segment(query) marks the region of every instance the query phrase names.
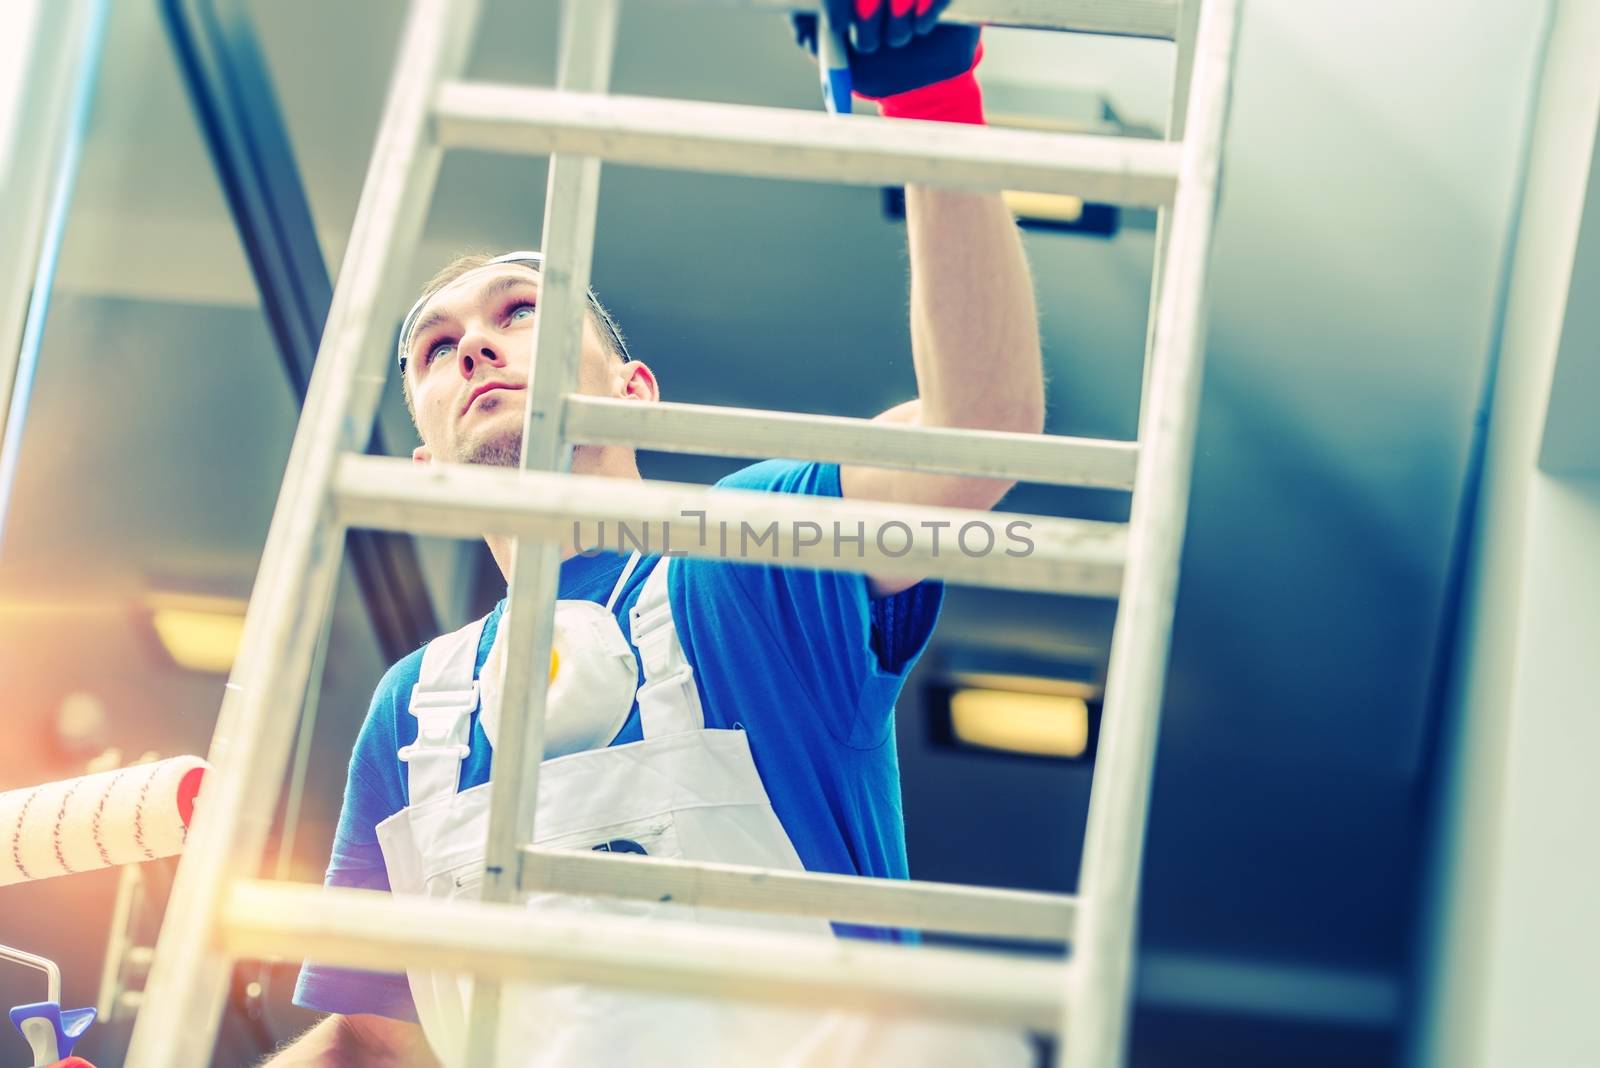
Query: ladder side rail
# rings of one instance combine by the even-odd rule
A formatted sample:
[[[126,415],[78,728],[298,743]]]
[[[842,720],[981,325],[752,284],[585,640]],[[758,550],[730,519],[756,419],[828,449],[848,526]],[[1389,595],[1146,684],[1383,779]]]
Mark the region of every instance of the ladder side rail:
[[[508,902],[516,895],[525,859],[520,847],[534,838],[548,681],[542,665],[550,663],[554,606],[559,594],[562,540],[513,540],[507,611],[502,620],[507,648],[524,649],[529,655],[505,657],[502,689],[504,708],[522,712],[502,716],[497,757],[491,768],[491,797],[482,900]],[[550,157],[541,240],[543,247],[535,341],[536,359],[531,363],[522,434],[521,469],[560,473],[571,467],[571,449],[561,437],[561,399],[577,389],[597,215],[600,159],[556,153]],[[618,0],[563,0],[556,91],[602,93],[609,85],[617,32]],[[498,981],[474,983],[468,1029],[468,1064],[496,1065],[502,990]]]
[[[253,589],[238,657],[221,705],[210,754],[212,769],[178,871],[126,1064],[134,1068],[208,1064],[228,981],[229,961],[216,945],[218,912],[231,882],[256,875],[286,764],[323,612],[329,609],[343,547],[343,530],[335,521],[328,494],[339,453],[364,446],[373,419],[390,347],[388,330],[374,321],[398,296],[403,266],[417,241],[442,154],[427,142],[427,110],[435,83],[461,68],[474,20],[475,2],[415,0],[408,16],[355,223]]]
[[[0,540],[5,534],[67,224],[97,89],[109,19],[109,0],[81,0],[57,5],[41,4],[32,10],[14,4],[9,26],[32,55],[7,57],[22,76],[0,75],[0,128],[0,202],[7,208],[0,224],[0,412]]]
[[[1124,1058],[1143,845],[1193,464],[1204,352],[1206,284],[1219,188],[1238,20],[1238,0],[1206,0],[1200,19],[1179,192],[1172,214],[1170,248],[1157,316],[1155,365],[1142,461],[1133,497],[1128,560],[1108,671],[1104,717],[1091,793],[1079,888],[1080,909],[1066,1008],[1074,1023],[1063,1030],[1064,1068],[1115,1068]]]
[[[458,81],[440,87],[436,111],[440,139],[447,147],[520,154],[575,153],[634,165],[781,179],[878,186],[912,183],[983,190],[1008,189],[1069,194],[1128,206],[1158,207],[1171,201],[1180,154],[1178,145],[1160,140],[961,125],[919,120],[884,120],[863,115],[844,121],[823,113],[788,108],[579,93],[516,85]]]
[[[1131,490],[1139,450],[1135,442],[959,428],[928,427],[863,419],[671,402],[644,405],[616,399],[570,394],[563,400],[563,437],[574,443],[623,445],[693,454],[766,458],[775,456],[822,462],[855,463],[928,472],[1003,478],[1012,480],[1124,490]]]
[[[1175,34],[1173,38],[1175,48],[1174,77],[1165,134],[1167,140],[1180,141],[1186,136],[1189,117],[1190,94],[1194,84],[1193,74],[1198,40],[1200,15],[1206,0],[1175,0]]]
[[[1173,39],[1177,25],[1179,0],[956,0],[941,16],[942,21],[1104,35]],[[816,9],[818,5],[790,0],[671,0],[678,4],[694,3],[698,6],[731,7],[775,11]]]
[[[482,978],[585,984],[815,1008],[838,1007],[865,1012],[920,1015],[1050,1031],[1059,1026],[1063,964],[1060,958],[878,943],[656,919],[644,924],[589,913],[525,909],[514,905],[395,896],[381,892],[260,882],[239,883],[229,898],[224,933],[229,951],[241,958],[284,958],[304,951],[341,966],[391,971],[406,967],[459,971],[465,966]]]
[[[37,0],[32,6],[11,11],[9,66],[0,77],[0,191],[9,209],[0,219],[0,443],[5,439],[15,379],[21,363],[24,327],[34,295],[52,196],[58,184],[59,163],[71,139],[70,111],[74,74],[71,58],[74,23],[84,23],[90,3],[62,4],[52,8]]]
[[[24,351],[30,341],[37,348],[41,323],[34,309],[50,296],[40,288],[51,284],[92,102],[107,16],[105,0],[50,4],[40,2],[12,11],[9,30],[17,42],[10,67],[0,78],[0,194],[7,208],[0,222],[0,470],[15,463],[18,430],[8,427],[14,405],[25,408],[29,376]],[[7,491],[0,474],[0,528],[5,524]]]
[[[1059,943],[1071,940],[1076,901],[1071,895],[916,880],[786,870],[613,853],[527,847],[527,853],[539,863],[525,867],[523,888],[556,893],[602,896],[782,915],[814,916],[838,922]]]
[[[1180,0],[1182,9],[1179,16],[1175,46],[1173,83],[1163,137],[1170,142],[1181,141],[1183,137],[1194,60],[1195,38],[1202,0]],[[1170,233],[1170,207],[1158,208],[1152,269],[1145,349],[1142,370],[1138,418],[1141,424],[1148,408],[1154,351],[1156,317]]]
[[[587,547],[596,546],[599,522],[606,522],[605,547],[687,556],[718,557],[776,566],[942,578],[972,585],[1114,598],[1120,588],[1127,529],[1126,524],[968,509],[814,497],[654,481],[633,484],[626,495],[617,494],[615,480],[599,476],[513,471],[458,465],[430,469],[399,459],[351,456],[342,460],[337,486],[342,518],[349,526],[401,530],[446,537],[473,537],[489,532],[527,538],[569,540],[578,528]]]

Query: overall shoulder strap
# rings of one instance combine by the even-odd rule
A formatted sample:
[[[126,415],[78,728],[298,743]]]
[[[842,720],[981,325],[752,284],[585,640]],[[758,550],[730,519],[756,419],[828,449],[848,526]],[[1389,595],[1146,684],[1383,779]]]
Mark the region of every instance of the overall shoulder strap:
[[[425,648],[418,680],[410,696],[409,710],[417,722],[417,741],[398,750],[398,758],[407,765],[409,804],[415,805],[439,796],[453,794],[458,790],[460,764],[469,751],[470,716],[479,706],[480,688],[475,676],[477,652],[487,616],[430,642]]]
[[[663,557],[653,568],[630,612],[630,638],[638,650],[645,680],[638,693],[642,732],[645,739],[684,732],[704,729],[704,715],[692,669],[682,647],[673,618],[668,590],[669,558]]]
[[[628,581],[640,562],[642,554],[638,551],[634,551],[623,568],[605,604],[606,610],[614,613],[616,604],[620,597]]]

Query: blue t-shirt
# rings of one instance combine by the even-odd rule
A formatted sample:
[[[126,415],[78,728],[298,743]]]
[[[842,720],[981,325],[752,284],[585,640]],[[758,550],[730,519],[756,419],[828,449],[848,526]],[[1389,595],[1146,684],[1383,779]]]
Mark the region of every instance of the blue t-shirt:
[[[907,869],[892,709],[907,675],[924,648],[938,617],[944,588],[932,579],[888,598],[871,598],[863,574],[738,563],[712,558],[678,557],[671,567],[668,594],[680,640],[692,666],[709,728],[743,727],[777,817],[809,871],[905,878]],[[331,886],[389,889],[375,827],[408,804],[406,773],[396,751],[416,739],[416,724],[408,709],[409,696],[420,675],[421,648],[392,667],[380,682],[352,753],[346,791],[325,882]],[[301,970],[293,1001],[303,1007],[342,1014],[365,1013],[415,1021],[416,1013],[405,976],[331,968],[307,962]],[[833,497],[841,495],[838,465],[769,460],[743,469],[718,482],[718,486]],[[610,552],[569,558],[561,566],[559,597],[606,602],[627,559]],[[461,791],[489,780],[489,744],[474,713],[469,754],[461,765]],[[614,606],[623,631],[657,555],[643,558]],[[503,600],[487,618],[476,661],[481,671],[504,608]],[[638,704],[612,745],[641,740]],[[872,938],[881,932],[840,926],[841,932]]]

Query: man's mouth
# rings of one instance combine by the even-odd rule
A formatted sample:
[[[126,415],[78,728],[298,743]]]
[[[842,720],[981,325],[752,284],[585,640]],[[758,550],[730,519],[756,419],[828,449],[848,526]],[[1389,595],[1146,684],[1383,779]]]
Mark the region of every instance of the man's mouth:
[[[460,414],[465,415],[477,401],[481,397],[491,392],[503,390],[522,390],[526,388],[524,384],[500,382],[482,384],[474,389],[462,409]]]

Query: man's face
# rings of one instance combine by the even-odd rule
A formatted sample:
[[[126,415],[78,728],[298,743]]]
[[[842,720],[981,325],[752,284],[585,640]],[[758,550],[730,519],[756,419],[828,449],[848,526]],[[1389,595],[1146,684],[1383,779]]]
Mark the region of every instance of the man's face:
[[[423,443],[414,454],[417,459],[510,466],[519,464],[523,421],[535,344],[535,312],[539,295],[540,276],[529,267],[509,265],[490,265],[463,274],[433,296],[419,313],[407,353],[406,377],[411,392],[415,421]],[[596,396],[625,396],[634,391],[636,373],[623,374],[625,365],[607,348],[586,308],[577,391]],[[582,470],[593,458],[580,449],[574,459],[574,470]]]

